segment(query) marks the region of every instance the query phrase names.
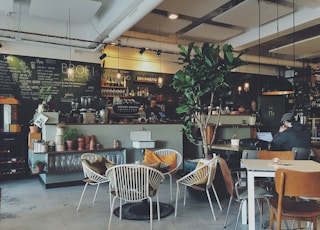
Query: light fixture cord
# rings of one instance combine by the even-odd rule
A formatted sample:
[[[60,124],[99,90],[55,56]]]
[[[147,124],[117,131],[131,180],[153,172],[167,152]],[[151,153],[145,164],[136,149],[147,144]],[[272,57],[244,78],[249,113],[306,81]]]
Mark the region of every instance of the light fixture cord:
[[[295,76],[295,57],[296,59],[295,54],[295,0],[293,0],[293,37],[292,35],[293,41],[293,79]]]
[[[69,67],[70,69],[71,59],[71,52],[72,54],[71,49],[71,10],[69,7],[69,17],[68,22],[69,26],[68,24],[69,36],[69,48],[70,46],[69,55]]]
[[[279,40],[279,4],[278,0],[277,1],[277,40]],[[277,56],[278,72],[278,77],[280,76],[280,72],[279,61],[279,46],[277,49]]]
[[[261,13],[260,0],[258,1],[259,7],[258,12],[259,16],[258,23],[259,23],[258,34],[259,37],[258,44],[259,42],[258,49],[259,58],[258,56],[259,61],[258,59],[259,65],[259,77],[261,73],[260,74],[261,62],[260,58],[261,54]]]

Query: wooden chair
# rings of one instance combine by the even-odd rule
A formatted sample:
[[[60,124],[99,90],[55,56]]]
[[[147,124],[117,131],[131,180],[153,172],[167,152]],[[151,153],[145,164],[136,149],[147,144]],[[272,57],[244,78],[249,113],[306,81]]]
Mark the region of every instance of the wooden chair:
[[[314,155],[315,161],[316,161],[320,163],[320,149],[314,148],[312,150]]]
[[[150,222],[150,230],[152,230],[153,208],[152,197],[156,197],[158,220],[160,220],[160,208],[158,194],[158,188],[160,184],[164,179],[164,175],[159,171],[153,168],[146,166],[142,165],[128,164],[123,164],[121,165],[113,166],[107,170],[106,175],[110,180],[109,187],[109,192],[114,196],[112,200],[111,210],[110,212],[108,229],[111,230],[111,223],[114,209],[115,201],[118,198],[120,201],[120,206],[119,219],[122,220],[122,201],[129,202],[141,202],[144,200],[149,200]]]
[[[232,177],[230,170],[226,162],[223,158],[219,157],[219,162],[221,170],[224,180],[226,188],[230,196],[227,213],[226,218],[224,224],[224,228],[226,228],[227,222],[229,215],[230,208],[233,200],[239,203],[239,207],[236,221],[235,230],[236,230],[238,225],[241,209],[243,204],[248,198],[248,194],[246,185],[246,181],[242,181],[240,177],[236,176]],[[272,195],[265,189],[261,187],[257,186],[255,186],[255,197],[258,201],[259,199],[263,199],[267,202],[269,207],[269,202],[268,198],[272,197]],[[260,225],[262,225],[262,211],[261,206],[259,206],[260,214]],[[231,171],[234,173],[238,174],[244,170],[240,170],[242,171]],[[238,179],[239,180],[234,180],[234,178]]]
[[[314,172],[304,172],[280,168],[276,171],[275,175],[276,191],[278,195],[278,198],[271,198],[270,201],[271,206],[270,215],[270,229],[273,229],[273,224],[275,217],[277,222],[277,230],[281,230],[281,220],[290,220],[309,221],[313,223],[313,230],[317,230],[317,217],[320,216],[320,202],[312,199],[301,199],[301,197],[320,198],[320,188],[319,184],[320,178],[320,171]]]
[[[216,219],[211,199],[210,192],[210,187],[214,193],[216,199],[220,209],[221,211],[222,209],[218,196],[214,187],[213,182],[215,178],[218,158],[214,156],[214,158],[210,160],[202,159],[199,162],[196,168],[192,171],[186,175],[176,181],[177,185],[176,195],[175,212],[175,216],[177,216],[178,201],[180,190],[179,185],[184,185],[184,206],[186,203],[186,188],[189,187],[203,191],[205,191],[207,196],[208,201],[210,205],[211,210],[214,220],[216,220]],[[205,184],[204,188],[198,185]]]
[[[258,153],[258,159],[269,160],[273,159],[274,158],[279,158],[281,160],[294,160],[295,157],[293,152],[291,151],[275,151],[263,150],[259,150]]]

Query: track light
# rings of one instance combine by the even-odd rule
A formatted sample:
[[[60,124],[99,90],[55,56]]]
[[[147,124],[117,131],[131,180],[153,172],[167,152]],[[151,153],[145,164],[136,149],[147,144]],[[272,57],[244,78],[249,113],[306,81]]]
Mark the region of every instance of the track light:
[[[160,56],[162,52],[162,51],[158,49],[156,52],[157,56]]]
[[[103,60],[107,55],[108,54],[104,53],[98,58],[101,60]]]
[[[146,48],[140,48],[139,52],[141,55],[145,52]]]
[[[175,13],[171,12],[167,12],[169,13],[167,15],[169,19],[173,20],[178,19],[179,15]]]

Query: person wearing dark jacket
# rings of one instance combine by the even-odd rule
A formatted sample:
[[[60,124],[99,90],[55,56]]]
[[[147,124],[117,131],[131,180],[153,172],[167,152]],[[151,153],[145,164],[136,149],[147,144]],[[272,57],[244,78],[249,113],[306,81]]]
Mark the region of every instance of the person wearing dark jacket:
[[[293,147],[306,148],[311,148],[311,133],[307,128],[307,127],[295,121],[292,113],[286,113],[281,117],[281,122],[282,126],[279,129],[279,133],[275,134],[271,143],[271,148],[275,148],[280,150],[287,150],[291,151]]]

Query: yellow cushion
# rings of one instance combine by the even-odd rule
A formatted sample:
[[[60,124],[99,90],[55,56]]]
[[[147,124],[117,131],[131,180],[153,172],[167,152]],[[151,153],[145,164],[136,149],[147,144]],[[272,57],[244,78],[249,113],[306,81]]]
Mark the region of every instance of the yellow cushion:
[[[156,154],[152,151],[148,149],[145,149],[144,162],[147,163],[154,163],[161,162],[165,163],[169,165],[168,171],[170,171],[176,168],[176,160],[177,158],[176,153],[169,154],[165,156],[160,156]]]
[[[197,183],[199,185],[208,183],[207,182],[208,176],[207,175],[204,179]],[[199,168],[205,164],[204,162],[200,161],[199,161],[196,167],[196,169]],[[198,173],[200,173],[199,171]]]

